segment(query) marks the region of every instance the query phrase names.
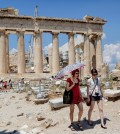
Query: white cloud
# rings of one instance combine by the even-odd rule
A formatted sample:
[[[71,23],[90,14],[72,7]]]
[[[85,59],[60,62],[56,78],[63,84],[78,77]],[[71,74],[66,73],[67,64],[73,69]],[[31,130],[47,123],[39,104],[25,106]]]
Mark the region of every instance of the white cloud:
[[[116,63],[120,62],[120,43],[115,43],[117,44],[105,44],[104,46],[103,57],[103,61],[104,63],[108,63],[110,67],[110,70],[114,69],[114,68],[116,65]]]
[[[104,33],[103,32],[102,39],[105,39],[106,38],[106,34]]]
[[[80,35],[76,35],[78,36],[74,38],[75,45],[82,43],[84,41],[84,37],[83,36],[79,34]],[[62,46],[58,49],[64,53],[66,51],[68,51],[68,42],[66,43]]]
[[[48,50],[51,46],[52,48],[52,43],[50,43],[50,44],[46,46],[43,48],[44,54],[48,54]]]
[[[76,38],[75,39],[75,45],[79,44],[84,41],[84,36],[83,36],[79,34],[79,36],[78,34]]]
[[[9,52],[10,54],[14,54],[18,52],[18,50],[14,48],[12,48]]]

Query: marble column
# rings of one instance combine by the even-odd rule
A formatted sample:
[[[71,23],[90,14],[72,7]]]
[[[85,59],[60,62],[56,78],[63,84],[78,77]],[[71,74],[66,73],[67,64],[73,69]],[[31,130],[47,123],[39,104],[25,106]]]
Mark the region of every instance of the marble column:
[[[69,50],[68,54],[69,60],[69,65],[72,64],[76,63],[75,62],[75,53],[74,40],[74,34],[73,33],[69,33],[68,36],[69,41],[68,42],[68,52]]]
[[[97,37],[96,48],[96,69],[97,69],[99,73],[101,73],[102,63],[103,63],[102,54],[102,46],[101,39],[102,35],[98,35]]]
[[[80,62],[81,58],[80,60],[80,54],[76,52],[76,62]]]
[[[96,68],[96,54],[95,45],[95,41],[91,36],[90,41],[90,65],[92,70],[93,67]]]
[[[6,68],[8,74],[9,71],[9,45],[8,38],[8,34],[6,34],[5,37],[6,50]]]
[[[49,70],[51,74],[52,72],[52,47],[49,47],[48,50],[49,64]]]
[[[84,77],[88,76],[89,74],[90,76],[90,48],[89,35],[87,34],[85,35],[84,36],[84,65],[85,63],[84,70]]]
[[[40,33],[35,33],[34,42],[34,70],[36,74],[43,73],[43,59],[42,46],[42,32],[38,32]]]
[[[4,74],[7,73],[6,66],[6,50],[5,37],[5,31],[0,31],[0,74]]]
[[[59,49],[58,38],[58,34],[60,33],[54,32],[52,33],[53,37],[52,50],[52,73],[55,74],[60,70],[59,56]]]
[[[24,41],[24,32],[23,31],[19,31],[17,32],[18,36],[18,73],[21,74],[25,73],[25,54]]]

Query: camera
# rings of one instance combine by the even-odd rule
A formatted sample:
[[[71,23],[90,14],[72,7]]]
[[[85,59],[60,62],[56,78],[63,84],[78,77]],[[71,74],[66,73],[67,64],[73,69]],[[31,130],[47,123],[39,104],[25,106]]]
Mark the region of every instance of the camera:
[[[97,92],[94,93],[96,94],[94,95],[99,96],[99,93]]]

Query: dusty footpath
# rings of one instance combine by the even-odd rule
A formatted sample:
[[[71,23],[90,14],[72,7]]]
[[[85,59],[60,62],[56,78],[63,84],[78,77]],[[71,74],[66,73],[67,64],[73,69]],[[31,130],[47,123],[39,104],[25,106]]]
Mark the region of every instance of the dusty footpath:
[[[84,113],[82,118],[82,122],[84,129],[84,131],[80,131],[75,125],[77,131],[72,131],[69,127],[70,123],[69,118],[69,107],[65,107],[58,110],[51,110],[51,108],[49,102],[48,102],[44,104],[35,105],[31,96],[31,100],[27,101],[26,100],[26,93],[18,93],[11,92],[7,93],[1,93],[0,96],[0,134],[51,134],[89,134],[120,134],[120,100],[113,102],[112,101],[104,102],[104,112],[107,129],[105,130],[101,128],[100,123],[98,109],[96,104],[95,107],[92,117],[92,118],[94,125],[93,127],[88,126],[85,120],[84,119],[87,114],[88,108],[84,103]],[[77,118],[78,110],[75,106],[74,121],[77,121]]]

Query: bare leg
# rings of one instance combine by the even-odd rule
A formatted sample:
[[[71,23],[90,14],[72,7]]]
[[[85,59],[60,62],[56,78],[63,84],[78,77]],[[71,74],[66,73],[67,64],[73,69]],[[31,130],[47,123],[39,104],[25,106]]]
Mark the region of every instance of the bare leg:
[[[78,121],[81,121],[81,118],[83,114],[83,105],[84,104],[81,103],[77,104],[79,110],[78,115]]]
[[[95,103],[95,101],[91,101],[91,103],[88,113],[88,122],[90,122],[92,113]]]
[[[103,101],[101,100],[97,102],[99,111],[101,121],[101,125],[104,126],[106,125],[104,125],[104,121],[103,108]]]
[[[73,119],[74,109],[74,104],[71,104],[70,107],[70,117],[71,125],[73,123]]]
[[[83,128],[81,122],[81,118],[83,114],[83,106],[82,102],[78,104],[77,105],[79,110],[78,115],[78,124],[77,124],[80,130],[83,131]]]

